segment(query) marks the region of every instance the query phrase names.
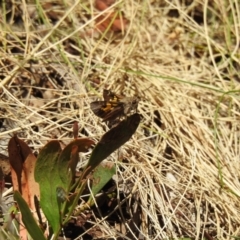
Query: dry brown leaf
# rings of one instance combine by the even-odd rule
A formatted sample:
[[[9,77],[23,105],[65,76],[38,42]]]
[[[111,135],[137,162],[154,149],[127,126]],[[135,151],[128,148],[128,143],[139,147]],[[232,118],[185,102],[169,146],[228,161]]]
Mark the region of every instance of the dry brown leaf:
[[[119,15],[120,14],[115,13],[110,13],[106,15],[103,15],[99,16],[96,20],[96,27],[99,31],[103,32],[107,30],[108,28],[115,33],[123,31],[125,31],[126,28],[128,23],[128,20]],[[117,14],[117,16],[115,15]],[[109,26],[110,24],[110,28]]]
[[[96,27],[99,31],[103,32],[107,30],[108,28],[115,33],[123,31],[126,29],[127,25],[128,22],[126,18],[124,18],[121,14],[112,11],[106,14],[99,16],[96,20]],[[105,10],[115,2],[112,0],[96,0],[95,5],[97,9],[101,11]],[[111,25],[110,27],[108,26]]]
[[[34,175],[34,171],[36,162],[36,158],[27,144],[20,139],[16,135],[10,139],[8,147],[9,155],[9,159],[11,166],[12,181],[14,190],[18,190],[22,195],[29,207],[35,213],[34,196],[35,194],[39,199],[39,188],[38,183],[35,182]],[[20,219],[20,231],[19,233],[22,240],[27,240],[27,231]]]
[[[25,143],[15,135],[15,136],[10,139],[8,146],[9,157],[9,161],[11,166],[11,170],[13,179],[13,188],[14,190],[18,190],[21,194],[22,192],[21,179],[23,167],[23,163],[27,158],[30,153],[31,155],[31,150],[27,145],[26,143]],[[16,179],[16,183],[15,181]]]
[[[25,200],[28,203],[29,207],[33,210],[35,210],[34,198],[34,194],[39,200],[40,196],[39,189],[39,185],[35,180],[34,175],[34,171],[36,163],[36,158],[33,153],[29,154],[26,160],[23,165],[23,174],[25,177],[26,182],[26,186],[23,186],[22,190],[23,192],[23,196]]]
[[[98,10],[102,11],[109,7],[110,6],[116,1],[113,0],[96,0],[95,2],[95,6]]]

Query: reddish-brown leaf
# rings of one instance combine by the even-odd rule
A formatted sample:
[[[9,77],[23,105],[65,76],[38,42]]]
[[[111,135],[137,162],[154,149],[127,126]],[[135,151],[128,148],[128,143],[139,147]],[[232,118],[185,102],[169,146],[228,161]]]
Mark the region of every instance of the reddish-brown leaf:
[[[70,160],[69,165],[70,170],[71,168],[72,176],[72,182],[74,182],[75,177],[76,167],[79,161],[78,146],[74,145],[73,144],[72,148]]]
[[[77,139],[78,137],[78,133],[79,127],[78,126],[78,122],[75,121],[73,125],[73,131],[74,139]]]
[[[14,190],[18,190],[22,195],[27,204],[28,204],[29,208],[35,212],[34,201],[34,193],[39,197],[39,189],[38,185],[35,181],[34,176],[34,171],[36,159],[28,145],[16,136],[16,135],[10,139],[8,146],[9,157],[9,161],[11,166],[12,179],[13,185]],[[26,240],[28,239],[26,229],[22,223],[20,218],[20,229],[19,234],[21,239]]]
[[[112,12],[114,13],[110,13],[99,16],[96,20],[96,27],[99,31],[103,32],[107,30],[108,28],[112,31],[116,33],[118,32],[125,31],[126,28],[128,23],[128,20],[122,16],[119,15],[119,14]]]
[[[95,2],[95,6],[98,10],[102,11],[109,7],[110,6],[116,1],[114,0],[96,0]]]
[[[22,193],[21,178],[23,167],[23,163],[27,158],[30,153],[31,155],[31,150],[26,143],[25,143],[15,135],[15,136],[11,138],[8,145],[9,161],[10,162],[12,175],[16,182],[13,182],[13,186],[14,190],[18,190],[21,194]]]
[[[95,25],[96,29],[97,29],[102,32],[106,31],[108,29],[114,32],[115,33],[123,31],[125,31],[126,28],[128,23],[127,19],[123,17],[123,15],[118,13],[111,10],[111,12],[109,12],[100,16],[96,19],[96,23]],[[98,10],[102,11],[105,10],[115,2],[115,0],[96,0],[95,2],[95,6]]]
[[[0,204],[2,204],[2,196],[5,185],[5,181],[4,174],[2,168],[0,168]]]
[[[36,158],[33,153],[29,154],[26,160],[23,165],[23,174],[24,178],[26,181],[26,185],[23,185],[22,188],[23,194],[22,192],[23,197],[27,203],[29,207],[33,210],[35,210],[34,198],[34,194],[39,200],[40,195],[39,190],[39,185],[35,180],[34,175],[34,171],[36,163]]]

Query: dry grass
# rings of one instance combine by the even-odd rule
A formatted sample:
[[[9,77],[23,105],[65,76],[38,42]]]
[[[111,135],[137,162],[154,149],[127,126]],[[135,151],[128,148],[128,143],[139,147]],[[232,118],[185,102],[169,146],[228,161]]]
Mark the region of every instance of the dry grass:
[[[118,178],[123,181],[118,190],[126,194],[126,200],[133,214],[134,222],[138,222],[139,231],[135,231],[127,220],[125,224],[126,232],[129,227],[135,234],[128,235],[117,225],[110,225],[108,221],[95,220],[105,239],[109,236],[122,236],[126,239],[161,239],[187,237],[194,239],[225,239],[240,238],[240,209],[239,205],[240,189],[240,137],[239,56],[240,6],[237,0],[202,1],[198,0],[188,1],[189,5],[176,1],[117,1],[111,7],[113,11],[121,10],[129,22],[128,27],[119,33],[110,32],[91,35],[97,16],[105,13],[95,10],[93,1],[55,1],[54,5],[49,1],[37,1],[2,4],[0,64],[0,112],[4,122],[0,132],[1,152],[6,150],[7,139],[16,132],[36,150],[52,138],[57,138],[66,143],[72,136],[72,123],[77,120],[81,128],[80,136],[87,136],[98,139],[104,133],[106,128],[92,112],[89,103],[101,95],[104,87],[127,96],[140,95],[139,111],[143,117],[141,124],[133,138],[116,153],[113,157],[119,167]]]

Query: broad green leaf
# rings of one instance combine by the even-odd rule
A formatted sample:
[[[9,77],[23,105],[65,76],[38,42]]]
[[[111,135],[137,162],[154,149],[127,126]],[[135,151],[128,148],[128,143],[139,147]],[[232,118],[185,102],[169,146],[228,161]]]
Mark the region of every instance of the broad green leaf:
[[[50,142],[46,144],[40,152],[37,159],[35,171],[35,180],[39,183],[40,191],[40,205],[49,223],[52,228],[54,233],[57,234],[60,229],[61,225],[60,220],[60,214],[58,206],[57,196],[56,191],[57,187],[62,186],[62,181],[60,178],[58,168],[57,166],[58,162],[58,158],[61,152],[61,148],[59,142],[60,141],[55,140]]]
[[[86,176],[97,166],[106,158],[117,149],[129,140],[135,132],[140,122],[141,118],[139,114],[135,113],[119,123],[119,124],[111,129],[106,133],[105,133],[101,139],[94,148],[85,170],[84,175]]]
[[[74,140],[65,147],[61,153],[59,157],[57,167],[59,171],[59,174],[63,184],[60,186],[62,187],[66,190],[67,190],[72,179],[72,176],[75,176],[75,171],[78,161],[78,153],[81,152],[86,152],[90,146],[94,143],[93,141],[87,138],[80,138]],[[69,169],[70,170],[72,171],[70,173]]]
[[[22,221],[27,229],[28,232],[33,239],[44,240],[46,240],[42,231],[37,224],[27,204],[18,191],[15,191],[14,194],[14,198],[17,202],[22,215]]]
[[[104,167],[101,163],[95,170],[92,177],[93,181],[92,182],[92,194],[90,197],[88,201],[88,203],[91,207],[92,197],[92,195],[95,196],[105,185],[112,177],[116,172],[116,169],[114,165],[110,166],[105,165]]]

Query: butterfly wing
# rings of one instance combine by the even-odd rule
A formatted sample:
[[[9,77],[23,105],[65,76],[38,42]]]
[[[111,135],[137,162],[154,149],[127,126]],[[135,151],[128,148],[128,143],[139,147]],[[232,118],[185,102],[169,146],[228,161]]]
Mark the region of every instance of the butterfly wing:
[[[123,114],[123,104],[119,103],[119,105],[115,107],[110,111],[106,113],[103,119],[104,123],[106,121],[112,121],[116,119],[117,118],[121,117]]]
[[[90,105],[91,109],[95,115],[101,118],[105,118],[103,117],[107,114],[106,113],[103,109],[105,105],[106,106],[107,103],[104,101],[93,101],[95,102],[91,102]]]

